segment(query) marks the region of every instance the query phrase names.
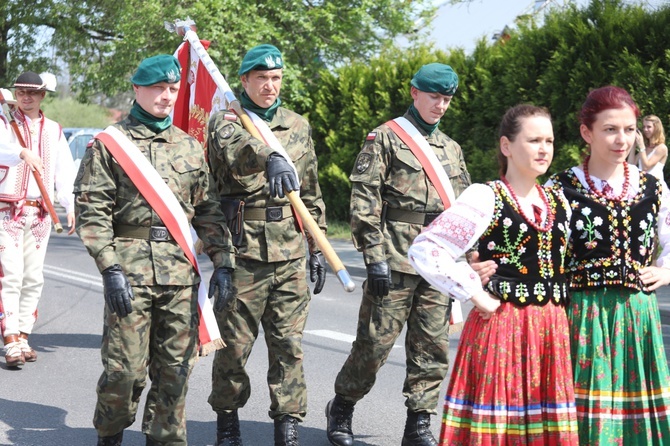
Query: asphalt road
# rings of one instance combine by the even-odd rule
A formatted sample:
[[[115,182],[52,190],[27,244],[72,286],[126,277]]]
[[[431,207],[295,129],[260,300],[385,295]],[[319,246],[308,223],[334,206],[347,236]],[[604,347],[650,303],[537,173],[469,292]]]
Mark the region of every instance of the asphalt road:
[[[38,321],[30,340],[38,355],[37,362],[28,364],[20,371],[7,369],[0,358],[0,445],[47,446],[94,445],[98,436],[92,425],[96,383],[102,370],[99,352],[102,328],[103,301],[101,279],[94,264],[76,235],[69,237],[53,234],[50,242],[45,267],[46,284],[40,305]],[[305,368],[309,399],[308,415],[299,428],[301,444],[310,446],[329,445],[325,433],[324,407],[332,396],[334,379],[349,352],[355,332],[362,280],[361,269],[354,266],[350,270],[357,286],[353,293],[346,293],[333,275],[329,274],[323,293],[312,298],[310,314],[304,338]],[[401,335],[370,394],[356,406],[353,424],[357,445],[399,445],[404,426],[406,411],[401,391],[404,377],[404,335]],[[248,446],[273,445],[273,422],[268,416],[269,398],[266,384],[267,352],[261,333],[250,359],[248,369],[253,387],[251,399],[240,412],[243,439]],[[216,418],[207,401],[210,390],[210,377],[213,354],[198,361],[191,377],[187,403],[188,444],[197,446],[212,445],[215,439]],[[145,439],[141,432],[141,409],[137,420],[126,432],[123,445],[144,445]],[[201,260],[207,280],[212,267],[205,256]],[[437,435],[439,427],[438,417],[433,417],[433,427]],[[457,341],[452,342],[452,358]]]
[[[0,445],[39,446],[64,446],[95,445],[97,436],[92,426],[96,382],[102,370],[99,353],[101,339],[103,306],[101,279],[93,262],[77,237],[53,234],[50,242],[45,268],[46,284],[39,310],[40,314],[30,342],[39,355],[37,363],[26,364],[22,371],[8,370],[0,358]],[[326,446],[324,406],[333,395],[334,379],[349,352],[355,331],[363,277],[360,259],[348,242],[333,241],[333,245],[352,275],[358,289],[347,294],[330,273],[322,294],[313,297],[304,339],[305,367],[309,398],[308,416],[298,429],[303,446]],[[406,414],[401,390],[405,374],[403,334],[398,340],[372,391],[356,406],[353,425],[357,446],[390,446],[400,444]],[[266,384],[267,350],[261,333],[251,356],[248,368],[253,388],[251,399],[240,412],[242,436],[247,446],[273,445],[273,424],[268,415],[269,398]],[[215,416],[207,402],[210,389],[212,355],[199,360],[191,377],[187,402],[188,444],[196,446],[213,445],[215,438]],[[123,445],[144,445],[145,441],[140,429],[141,408],[137,420],[126,432]],[[664,326],[666,353],[670,353],[670,326]],[[207,281],[211,270],[209,260],[203,257],[201,261]],[[451,357],[453,361],[458,340],[456,335],[451,342]],[[435,434],[439,433],[439,417],[435,416],[432,423]]]

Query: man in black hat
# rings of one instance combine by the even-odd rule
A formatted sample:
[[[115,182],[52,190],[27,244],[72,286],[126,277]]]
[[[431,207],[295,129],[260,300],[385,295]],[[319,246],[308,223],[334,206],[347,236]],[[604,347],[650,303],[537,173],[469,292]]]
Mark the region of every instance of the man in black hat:
[[[8,367],[20,368],[27,362],[37,361],[37,353],[28,343],[28,337],[32,332],[36,320],[38,304],[44,283],[43,266],[52,223],[31,169],[40,172],[46,190],[53,202],[55,186],[60,204],[66,209],[70,235],[74,232],[74,198],[72,193],[75,170],[71,152],[59,124],[45,117],[40,108],[48,88],[43,79],[36,73],[28,71],[21,74],[14,84],[16,98],[13,116],[26,147],[22,147],[6,116],[0,116],[0,170],[3,174],[3,179],[0,183],[0,220],[6,222],[0,229],[0,267],[3,273],[0,277],[0,301],[5,317],[0,324],[5,348],[5,359]],[[11,96],[9,92],[5,90],[2,96]]]
[[[146,400],[142,425],[147,445],[187,445],[185,402],[189,376],[197,358],[199,331],[211,329],[205,317],[199,324],[199,287],[201,280],[195,257],[190,225],[194,228],[215,268],[210,281],[209,293],[223,300],[231,291],[231,274],[234,263],[229,233],[215,192],[210,189],[210,177],[203,148],[198,141],[173,125],[170,116],[180,88],[180,65],[172,55],[159,55],[143,59],[132,78],[135,100],[129,117],[99,133],[83,157],[75,183],[78,233],[103,277],[105,305],[103,339],[101,353],[104,369],[97,386],[98,397],[93,421],[99,437],[98,446],[121,446],[124,429],[134,423],[142,391],[149,375],[151,384]]]

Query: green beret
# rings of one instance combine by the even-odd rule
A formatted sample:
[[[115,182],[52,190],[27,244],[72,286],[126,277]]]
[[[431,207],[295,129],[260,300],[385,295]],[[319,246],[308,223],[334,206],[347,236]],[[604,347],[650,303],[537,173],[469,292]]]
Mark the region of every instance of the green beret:
[[[165,54],[159,54],[145,59],[141,62],[131,80],[134,85],[143,86],[149,86],[160,82],[175,83],[179,81],[181,77],[180,73],[181,69],[178,61],[174,56]]]
[[[414,76],[411,81],[411,85],[421,91],[439,93],[448,96],[453,96],[458,88],[458,76],[449,65],[438,63],[431,63],[421,67]]]
[[[244,57],[240,68],[238,72],[240,76],[247,73],[252,70],[270,70],[283,68],[283,61],[281,53],[275,46],[268,44],[261,44],[249,50]]]

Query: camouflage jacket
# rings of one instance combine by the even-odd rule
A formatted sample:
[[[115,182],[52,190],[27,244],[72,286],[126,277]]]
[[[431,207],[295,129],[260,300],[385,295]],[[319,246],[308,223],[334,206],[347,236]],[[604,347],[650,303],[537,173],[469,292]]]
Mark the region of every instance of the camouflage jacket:
[[[83,157],[75,182],[77,232],[101,271],[114,264],[120,264],[132,285],[188,285],[198,283],[200,279],[178,244],[172,241],[162,242],[115,236],[113,225],[146,226],[165,226],[100,140],[95,140]],[[203,149],[197,141],[173,125],[157,135],[131,116],[116,125],[147,157],[176,196],[190,222],[203,242],[205,251],[214,263],[214,267],[234,267],[233,249],[230,243],[230,235],[216,195],[210,188],[211,176],[208,170]]]
[[[386,201],[388,208],[423,213],[438,213],[444,210],[443,203],[418,160],[409,148],[387,125],[383,124],[369,133],[355,163],[351,176],[352,188],[350,205],[352,236],[355,247],[363,252],[365,264],[387,260],[392,270],[416,275],[407,258],[409,246],[422,229],[422,225],[389,220],[382,222],[382,206]],[[464,160],[461,147],[437,128],[427,140],[447,173],[456,197],[471,183]],[[417,127],[425,138],[425,133],[416,123],[410,114],[406,113],[404,117]]]
[[[267,157],[275,151],[248,133],[234,113],[222,110],[211,118],[208,129],[208,159],[220,196],[244,201],[245,209],[290,205],[287,198],[270,198],[269,189],[265,172]],[[295,164],[301,183],[300,196],[307,209],[322,230],[326,232],[325,205],[323,201],[317,175],[317,160],[311,137],[311,128],[303,117],[280,106],[268,125]],[[293,217],[279,221],[267,222],[259,220],[244,220],[244,240],[237,248],[237,256],[258,261],[271,262],[290,260],[305,257],[304,240]],[[310,251],[318,250],[309,235]]]

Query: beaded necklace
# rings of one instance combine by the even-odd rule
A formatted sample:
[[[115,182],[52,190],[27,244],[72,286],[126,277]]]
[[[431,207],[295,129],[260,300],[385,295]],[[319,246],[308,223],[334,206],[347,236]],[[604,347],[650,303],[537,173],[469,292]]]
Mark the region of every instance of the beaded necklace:
[[[509,191],[516,207],[518,211],[527,223],[540,232],[547,232],[552,229],[555,217],[555,211],[550,207],[548,198],[542,187],[536,183],[535,185],[547,211],[547,220],[541,225],[535,222],[535,220],[528,217],[521,206],[517,196],[513,189],[505,177],[503,175],[501,179]]]
[[[590,155],[585,158],[582,168],[584,172],[586,181],[592,194],[605,199],[615,201],[621,201],[627,197],[627,195],[630,183],[629,178],[629,172],[628,163],[624,161],[623,163],[624,169],[624,181],[621,194],[616,197],[610,197],[598,190],[592,180],[589,173],[588,168],[588,163],[590,159]]]

